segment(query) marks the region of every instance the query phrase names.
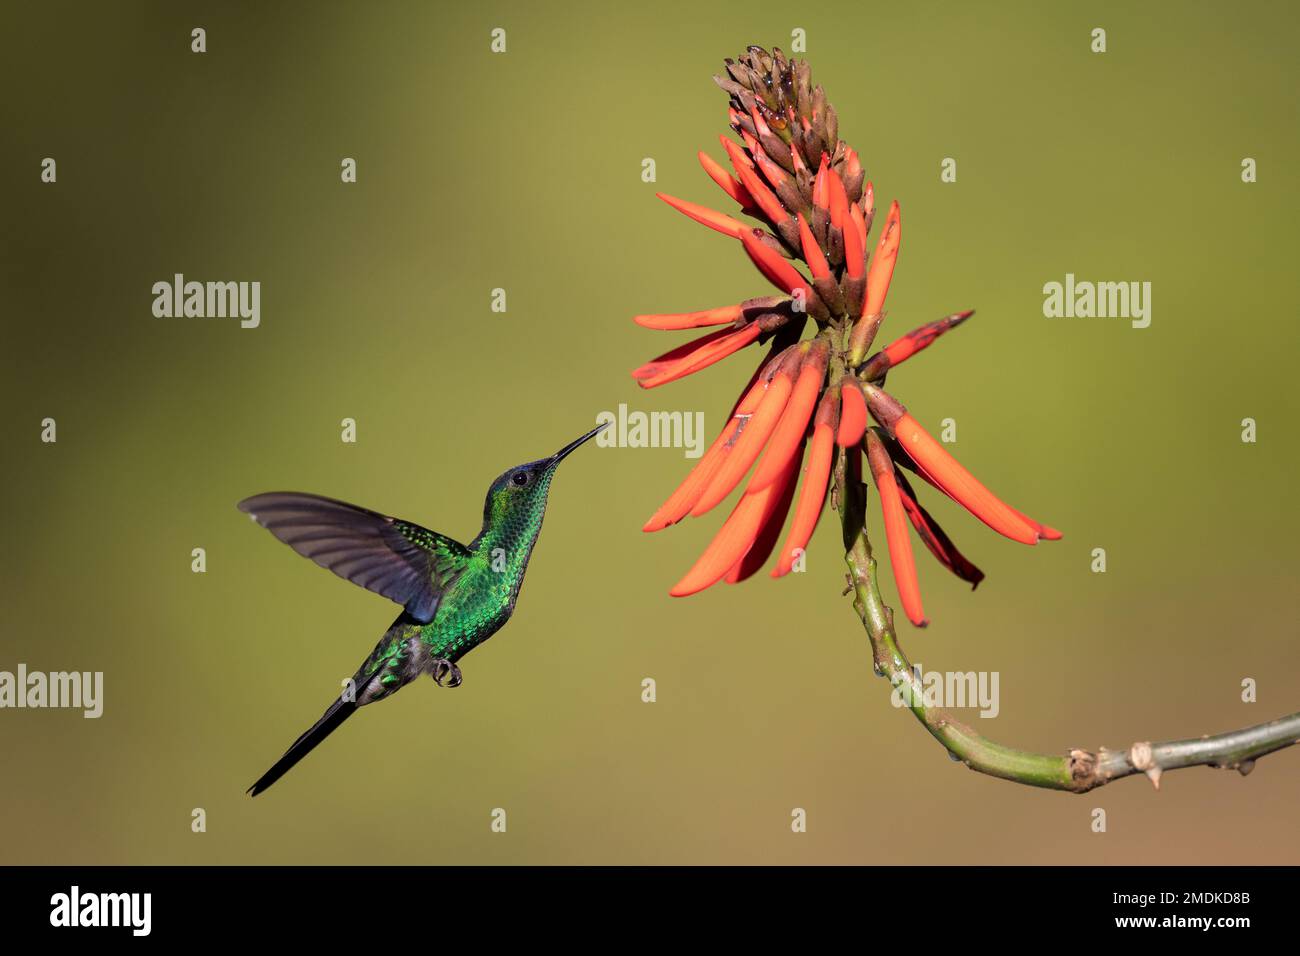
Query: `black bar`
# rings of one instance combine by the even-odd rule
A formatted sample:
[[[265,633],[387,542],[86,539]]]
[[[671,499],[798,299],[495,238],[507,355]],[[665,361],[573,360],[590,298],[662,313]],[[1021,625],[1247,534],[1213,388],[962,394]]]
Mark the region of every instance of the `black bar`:
[[[851,930],[853,941],[867,947],[892,940],[894,946],[977,936],[988,942],[1034,944],[1057,934],[1080,941],[1105,933],[1181,944],[1194,936],[1231,946],[1253,931],[1286,932],[1294,920],[1293,868],[994,868],[566,868],[310,867],[11,867],[0,870],[0,923],[8,939],[39,935],[93,945],[113,938],[131,945],[140,940],[250,943],[263,938],[366,947],[481,933],[487,940],[504,928],[613,942],[643,934],[664,944],[695,926],[724,928],[731,939],[809,938]],[[118,926],[54,926],[52,922],[70,923],[74,885],[80,906],[77,920],[117,915]],[[148,934],[144,930],[144,898],[116,894],[148,894]]]

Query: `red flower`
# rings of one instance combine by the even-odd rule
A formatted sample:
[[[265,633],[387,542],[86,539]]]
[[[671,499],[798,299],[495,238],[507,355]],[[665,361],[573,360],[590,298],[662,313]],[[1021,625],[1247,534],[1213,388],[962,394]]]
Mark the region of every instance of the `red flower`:
[[[904,611],[917,626],[925,625],[908,524],[942,565],[974,586],[983,578],[919,503],[898,466],[909,467],[1001,534],[1027,544],[1061,535],[1001,502],[946,452],[881,386],[888,372],[970,317],[970,310],[924,325],[869,356],[901,245],[901,218],[898,202],[892,203],[868,260],[868,238],[874,217],[874,192],[856,152],[838,139],[838,119],[820,86],[812,87],[808,64],[754,46],[715,80],[730,96],[729,117],[741,143],[721,138],[734,175],[703,151],[698,155],[705,172],[745,214],[762,223],[757,228],[723,213],[661,193],[660,198],[694,220],[737,240],[760,273],[783,294],[690,313],[636,316],[635,322],[651,329],[674,330],[718,326],[716,330],[663,354],[632,372],[641,387],[653,388],[699,371],[756,342],[771,343],[719,435],[680,485],[643,527],[652,532],[720,505],[749,475],[736,506],[704,553],[670,593],[678,597],[693,594],[725,579],[732,584],[755,574],[774,550],[792,504],[795,512],[771,576],[786,575],[806,548],[824,504],[836,446],[847,455],[865,453],[881,500],[889,549]],[[802,339],[809,315],[817,327],[812,338]]]

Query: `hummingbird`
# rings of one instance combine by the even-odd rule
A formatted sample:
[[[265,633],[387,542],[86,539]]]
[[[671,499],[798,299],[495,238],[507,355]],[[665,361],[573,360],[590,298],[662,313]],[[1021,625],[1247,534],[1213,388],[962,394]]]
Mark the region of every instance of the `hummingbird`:
[[[242,500],[237,507],[299,554],[342,577],[398,603],[404,609],[326,711],[247,792],[253,797],[266,790],[363,705],[383,700],[427,672],[440,687],[455,688],[463,682],[458,660],[496,633],[511,618],[533,548],[540,533],[550,487],[560,462],[610,424],[606,422],[546,458],[516,466],[502,473],[487,490],[481,532],[467,545],[422,526],[336,500],[310,494],[274,491]]]

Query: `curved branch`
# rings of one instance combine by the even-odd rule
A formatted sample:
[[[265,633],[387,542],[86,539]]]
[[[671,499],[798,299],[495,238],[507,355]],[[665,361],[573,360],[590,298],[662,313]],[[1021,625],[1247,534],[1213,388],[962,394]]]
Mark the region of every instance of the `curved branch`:
[[[856,472],[861,458],[841,452],[836,462],[833,499],[841,514],[850,589],[854,594],[854,604],[871,642],[875,673],[888,679],[920,722],[954,757],[976,771],[1031,786],[1082,793],[1135,773],[1144,773],[1158,789],[1163,772],[1193,766],[1208,766],[1238,770],[1243,775],[1250,773],[1257,758],[1300,742],[1300,712],[1243,730],[1199,738],[1159,743],[1137,742],[1126,750],[1072,751],[1064,755],[1041,754],[1018,750],[990,741],[942,709],[926,707],[920,680],[899,644],[893,625],[892,611],[883,603],[876,576],[876,565],[864,526],[866,489]]]

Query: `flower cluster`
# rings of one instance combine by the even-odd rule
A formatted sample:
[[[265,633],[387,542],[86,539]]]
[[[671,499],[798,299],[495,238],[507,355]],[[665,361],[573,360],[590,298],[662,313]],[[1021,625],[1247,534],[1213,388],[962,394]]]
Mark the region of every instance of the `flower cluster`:
[[[1061,536],[1000,501],[949,455],[882,386],[888,372],[970,317],[965,311],[922,326],[875,353],[868,354],[884,316],[883,307],[902,239],[899,205],[892,202],[870,256],[868,241],[875,213],[874,194],[857,153],[838,138],[838,120],[821,87],[812,85],[807,62],[789,60],[779,51],[752,47],[714,80],[730,95],[729,120],[741,142],[722,136],[731,172],[702,151],[701,166],[744,214],[763,223],[757,228],[720,212],[660,193],[660,198],[695,221],[738,240],[758,271],[783,294],[696,312],[636,316],[637,324],[662,331],[717,327],[632,371],[642,388],[658,387],[710,366],[755,342],[771,344],[730,413],[723,430],[680,485],[643,528],[652,532],[715,508],[748,476],[740,500],[704,553],[670,593],[677,597],[693,594],[725,579],[733,584],[756,573],[773,553],[792,506],[795,511],[771,576],[787,575],[804,553],[824,505],[836,448],[865,457],[879,493],[893,568],[905,613],[918,627],[925,624],[907,524],[941,563],[974,587],[983,577],[921,506],[899,466],[915,472],[997,531],[1026,545]],[[810,316],[816,328],[812,338],[803,338]]]

